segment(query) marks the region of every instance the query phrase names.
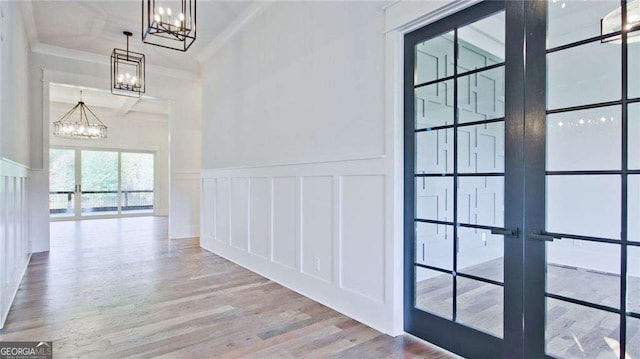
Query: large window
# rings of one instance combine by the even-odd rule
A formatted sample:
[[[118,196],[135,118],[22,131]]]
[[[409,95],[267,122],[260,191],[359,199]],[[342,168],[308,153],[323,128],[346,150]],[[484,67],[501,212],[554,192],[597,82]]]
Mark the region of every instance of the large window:
[[[155,157],[153,153],[98,150],[61,149],[53,148],[50,152],[50,213],[52,217],[73,217],[130,214],[139,213],[154,213],[155,188],[154,173]]]

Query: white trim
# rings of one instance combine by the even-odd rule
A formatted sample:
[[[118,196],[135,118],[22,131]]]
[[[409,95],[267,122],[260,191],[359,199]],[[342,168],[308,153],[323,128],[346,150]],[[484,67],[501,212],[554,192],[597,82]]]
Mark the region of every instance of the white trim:
[[[393,6],[402,1],[403,0],[394,0],[384,5],[381,9],[384,11]]]
[[[235,170],[253,169],[266,168],[276,167],[291,166],[312,165],[323,164],[329,164],[341,162],[363,161],[370,160],[382,160],[387,157],[384,155],[380,155],[376,156],[370,156],[339,159],[320,160],[314,161],[291,162],[289,163],[276,163],[260,165],[252,165],[233,167],[222,167],[218,168],[202,169],[201,171],[203,175],[212,173],[220,171]]]
[[[422,15],[410,21],[384,30],[382,34],[387,34],[391,32],[398,32],[404,34],[446,17],[459,11],[478,3],[483,0],[454,0],[449,3],[430,12]],[[403,3],[403,1],[398,1],[385,7],[385,11],[393,7]]]
[[[106,94],[110,94],[110,90],[103,87],[88,86],[71,84],[67,81],[57,82],[59,81],[48,80],[49,86],[53,85],[57,87],[71,88],[78,90],[90,90],[93,92],[98,92]],[[168,103],[169,100],[162,98],[157,97],[144,93],[138,98],[130,98],[132,99],[139,100],[146,99],[163,101]],[[61,76],[74,76],[73,73],[58,71],[59,70],[41,69],[45,71],[50,74],[58,74]],[[68,104],[74,104],[78,101],[58,101],[49,99],[49,103]],[[154,114],[158,114],[169,115],[168,109],[166,112],[148,112]],[[97,76],[93,79],[99,79]]]
[[[200,52],[194,59],[199,62],[201,66],[218,51],[239,31],[247,24],[259,13],[267,7],[269,3],[261,1],[259,1],[251,5],[244,11],[233,21],[227,26],[203,49]]]
[[[0,330],[4,328],[5,323],[14,301],[18,291],[22,283],[22,281],[30,263],[32,256],[31,251],[28,255],[27,261],[25,261],[24,267],[21,272],[21,275],[19,276],[18,285],[16,285],[12,295],[9,301],[10,305],[8,305],[6,311],[0,317]]]
[[[3,157],[4,158],[0,159],[1,172],[4,176],[19,177],[23,177],[27,178],[31,176],[30,175],[31,168],[25,165],[8,159]]]
[[[33,53],[53,56],[63,58],[83,61],[109,66],[111,57],[83,51],[71,49],[40,43],[37,43],[30,46]],[[146,68],[147,73],[155,74],[187,80],[200,81],[200,74],[182,70],[173,69],[161,66],[153,65],[147,65]]]

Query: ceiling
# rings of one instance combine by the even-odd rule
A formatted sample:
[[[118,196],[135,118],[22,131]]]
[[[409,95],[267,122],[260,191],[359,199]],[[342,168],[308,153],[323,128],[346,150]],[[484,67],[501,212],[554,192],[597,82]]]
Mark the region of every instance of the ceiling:
[[[197,38],[187,53],[141,43],[141,0],[94,1],[90,0],[60,1],[31,0],[29,11],[24,12],[28,18],[26,24],[34,24],[35,29],[28,28],[30,38],[37,43],[109,56],[115,47],[126,48],[126,40],[122,32],[126,30],[134,32],[130,46],[131,51],[141,52],[146,55],[147,65],[153,65],[186,71],[198,74],[200,70],[199,65],[195,58],[206,49],[207,45],[254,3],[250,1],[235,1],[199,0],[197,4]],[[179,0],[167,0],[158,2],[169,7],[173,4],[177,8]]]
[[[82,89],[82,98],[89,108],[105,108],[115,111],[117,117],[123,117],[132,112],[136,112],[148,114],[167,115],[169,111],[169,106],[167,101],[160,100],[146,97],[139,98],[120,96],[114,96],[110,92],[102,90],[82,88],[66,85],[51,84],[49,94],[50,102],[57,103],[68,104],[69,109],[79,101],[80,97],[80,92]]]

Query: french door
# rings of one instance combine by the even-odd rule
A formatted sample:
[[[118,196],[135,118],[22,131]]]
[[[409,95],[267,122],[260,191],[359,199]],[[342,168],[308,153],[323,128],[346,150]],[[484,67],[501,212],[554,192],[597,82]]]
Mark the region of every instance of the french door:
[[[102,150],[89,150],[53,148],[50,151],[50,213],[52,218],[72,218],[121,215],[126,214],[148,214],[154,212],[154,170],[155,162],[153,153],[139,152],[129,152]]]
[[[405,36],[405,330],[469,358],[640,358],[640,154],[640,1],[485,1]]]

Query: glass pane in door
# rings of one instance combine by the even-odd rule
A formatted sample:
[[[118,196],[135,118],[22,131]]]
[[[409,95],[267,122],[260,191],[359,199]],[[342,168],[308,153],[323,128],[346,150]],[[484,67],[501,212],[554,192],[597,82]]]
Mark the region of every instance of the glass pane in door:
[[[121,207],[123,212],[132,213],[138,212],[143,213],[153,212],[154,206],[154,154],[150,153],[131,153],[123,152],[121,155],[122,166],[121,164],[122,177],[121,196]]]
[[[98,215],[118,214],[118,180],[119,174],[118,167],[118,153],[109,151],[81,151],[81,202],[82,214],[87,216]]]
[[[615,354],[619,347],[620,340],[619,327],[620,315],[611,312],[597,309],[592,307],[572,303],[562,300],[547,298],[546,303],[546,352],[556,358],[618,358]]]
[[[627,350],[628,358],[640,358],[640,318],[628,316],[627,319]]]
[[[53,217],[67,217],[75,215],[75,190],[76,186],[75,169],[75,150],[61,149],[50,149],[49,172],[49,201],[50,215]]]
[[[640,243],[636,246],[629,246],[627,256],[628,256],[627,273],[627,297],[626,299],[627,311],[633,313],[640,318]],[[640,339],[640,332],[638,336]]]

